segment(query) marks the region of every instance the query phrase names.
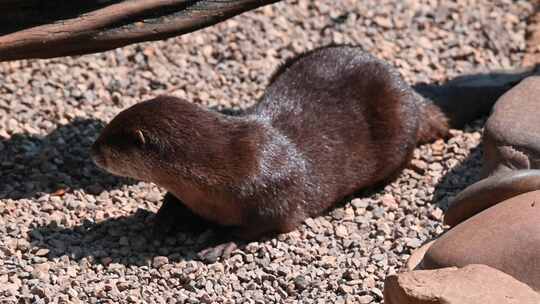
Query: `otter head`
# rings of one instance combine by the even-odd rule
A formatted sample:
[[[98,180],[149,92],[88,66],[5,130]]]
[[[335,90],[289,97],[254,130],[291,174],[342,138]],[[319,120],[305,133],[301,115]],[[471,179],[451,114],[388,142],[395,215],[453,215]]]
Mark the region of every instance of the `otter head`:
[[[130,177],[142,180],[149,180],[148,169],[144,160],[147,156],[147,142],[145,133],[142,129],[134,126],[124,126],[115,123],[107,126],[92,146],[91,151],[91,156],[95,164],[99,167],[111,173],[122,176]]]
[[[154,99],[137,104],[119,113],[104,129],[91,148],[91,156],[96,165],[111,173],[146,181],[155,181],[165,176],[177,176],[186,169],[202,148],[197,143],[198,137],[205,136],[204,124],[214,120],[209,112],[187,101],[172,97],[161,96]]]

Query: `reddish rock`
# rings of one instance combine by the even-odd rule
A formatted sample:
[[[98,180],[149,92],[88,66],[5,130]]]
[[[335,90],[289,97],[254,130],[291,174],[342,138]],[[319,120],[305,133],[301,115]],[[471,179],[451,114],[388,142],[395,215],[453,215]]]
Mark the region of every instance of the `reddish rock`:
[[[454,267],[435,270],[424,270],[408,272],[390,276],[386,279],[384,289],[384,303],[389,304],[484,304],[488,303],[507,304],[536,304],[540,303],[540,296],[525,284],[500,271],[484,265],[470,265],[460,269]]]
[[[532,191],[540,190],[540,170],[516,170],[488,177],[468,187],[457,195],[450,205],[445,214],[444,223],[451,226],[454,226],[482,211],[498,203],[518,195]]]
[[[496,102],[491,115],[486,123],[483,140],[484,148],[484,162],[483,175],[485,176],[515,169],[540,169],[540,121],[537,116],[540,108],[540,76],[534,76],[527,78],[505,94]]]
[[[415,270],[422,260],[424,256],[427,251],[435,241],[433,240],[423,245],[419,248],[413,251],[411,255],[406,264],[406,269],[410,271]]]
[[[456,226],[440,237],[427,251],[421,264],[422,269],[433,269],[454,266],[461,267],[471,264],[484,264],[502,271],[529,285],[536,290],[540,290],[540,191],[533,191],[509,199],[483,211]]]

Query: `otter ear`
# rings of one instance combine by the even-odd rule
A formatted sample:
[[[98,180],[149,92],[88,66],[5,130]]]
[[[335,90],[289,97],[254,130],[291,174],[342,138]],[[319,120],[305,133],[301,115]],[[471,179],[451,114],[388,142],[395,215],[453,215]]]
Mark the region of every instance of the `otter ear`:
[[[138,130],[135,130],[135,134],[137,142],[141,145],[145,145],[146,144],[146,140],[143,133],[140,129],[136,129]]]

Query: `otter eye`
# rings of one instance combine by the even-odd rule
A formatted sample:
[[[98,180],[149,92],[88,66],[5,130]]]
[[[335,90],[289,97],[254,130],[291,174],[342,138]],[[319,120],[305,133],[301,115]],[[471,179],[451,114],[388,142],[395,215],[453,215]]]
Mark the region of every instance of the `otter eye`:
[[[145,145],[146,143],[146,141],[143,132],[140,130],[136,130],[135,133],[137,143],[139,143],[141,145]]]

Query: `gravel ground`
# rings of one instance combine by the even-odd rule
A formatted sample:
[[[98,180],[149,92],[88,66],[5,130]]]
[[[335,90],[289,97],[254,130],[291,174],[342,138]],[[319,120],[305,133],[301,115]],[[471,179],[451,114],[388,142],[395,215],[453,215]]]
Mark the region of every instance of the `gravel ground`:
[[[527,50],[523,61],[524,65],[529,65],[540,64],[540,1],[537,1],[533,14],[529,17],[527,31],[526,35],[527,39]]]
[[[481,120],[461,131],[455,131],[452,139],[417,148],[412,166],[390,185],[340,206],[325,216],[309,220],[295,232],[251,244],[225,261],[206,265],[194,259],[195,253],[212,239],[212,230],[196,236],[180,234],[161,241],[151,239],[147,222],[159,206],[164,191],[151,184],[114,177],[96,168],[89,159],[88,149],[105,123],[121,110],[139,101],[165,92],[216,108],[241,108],[252,104],[262,92],[272,71],[285,59],[312,48],[332,43],[358,44],[398,68],[409,83],[439,83],[459,75],[520,66],[525,50],[526,21],[533,10],[531,1],[486,0],[450,1],[419,0],[413,1],[296,0],[284,2],[248,13],[211,28],[167,41],[142,44],[100,54],[71,58],[0,63],[0,303],[294,303],[381,303],[384,278],[400,269],[413,249],[443,232],[442,212],[449,198],[476,178],[479,169]]]

